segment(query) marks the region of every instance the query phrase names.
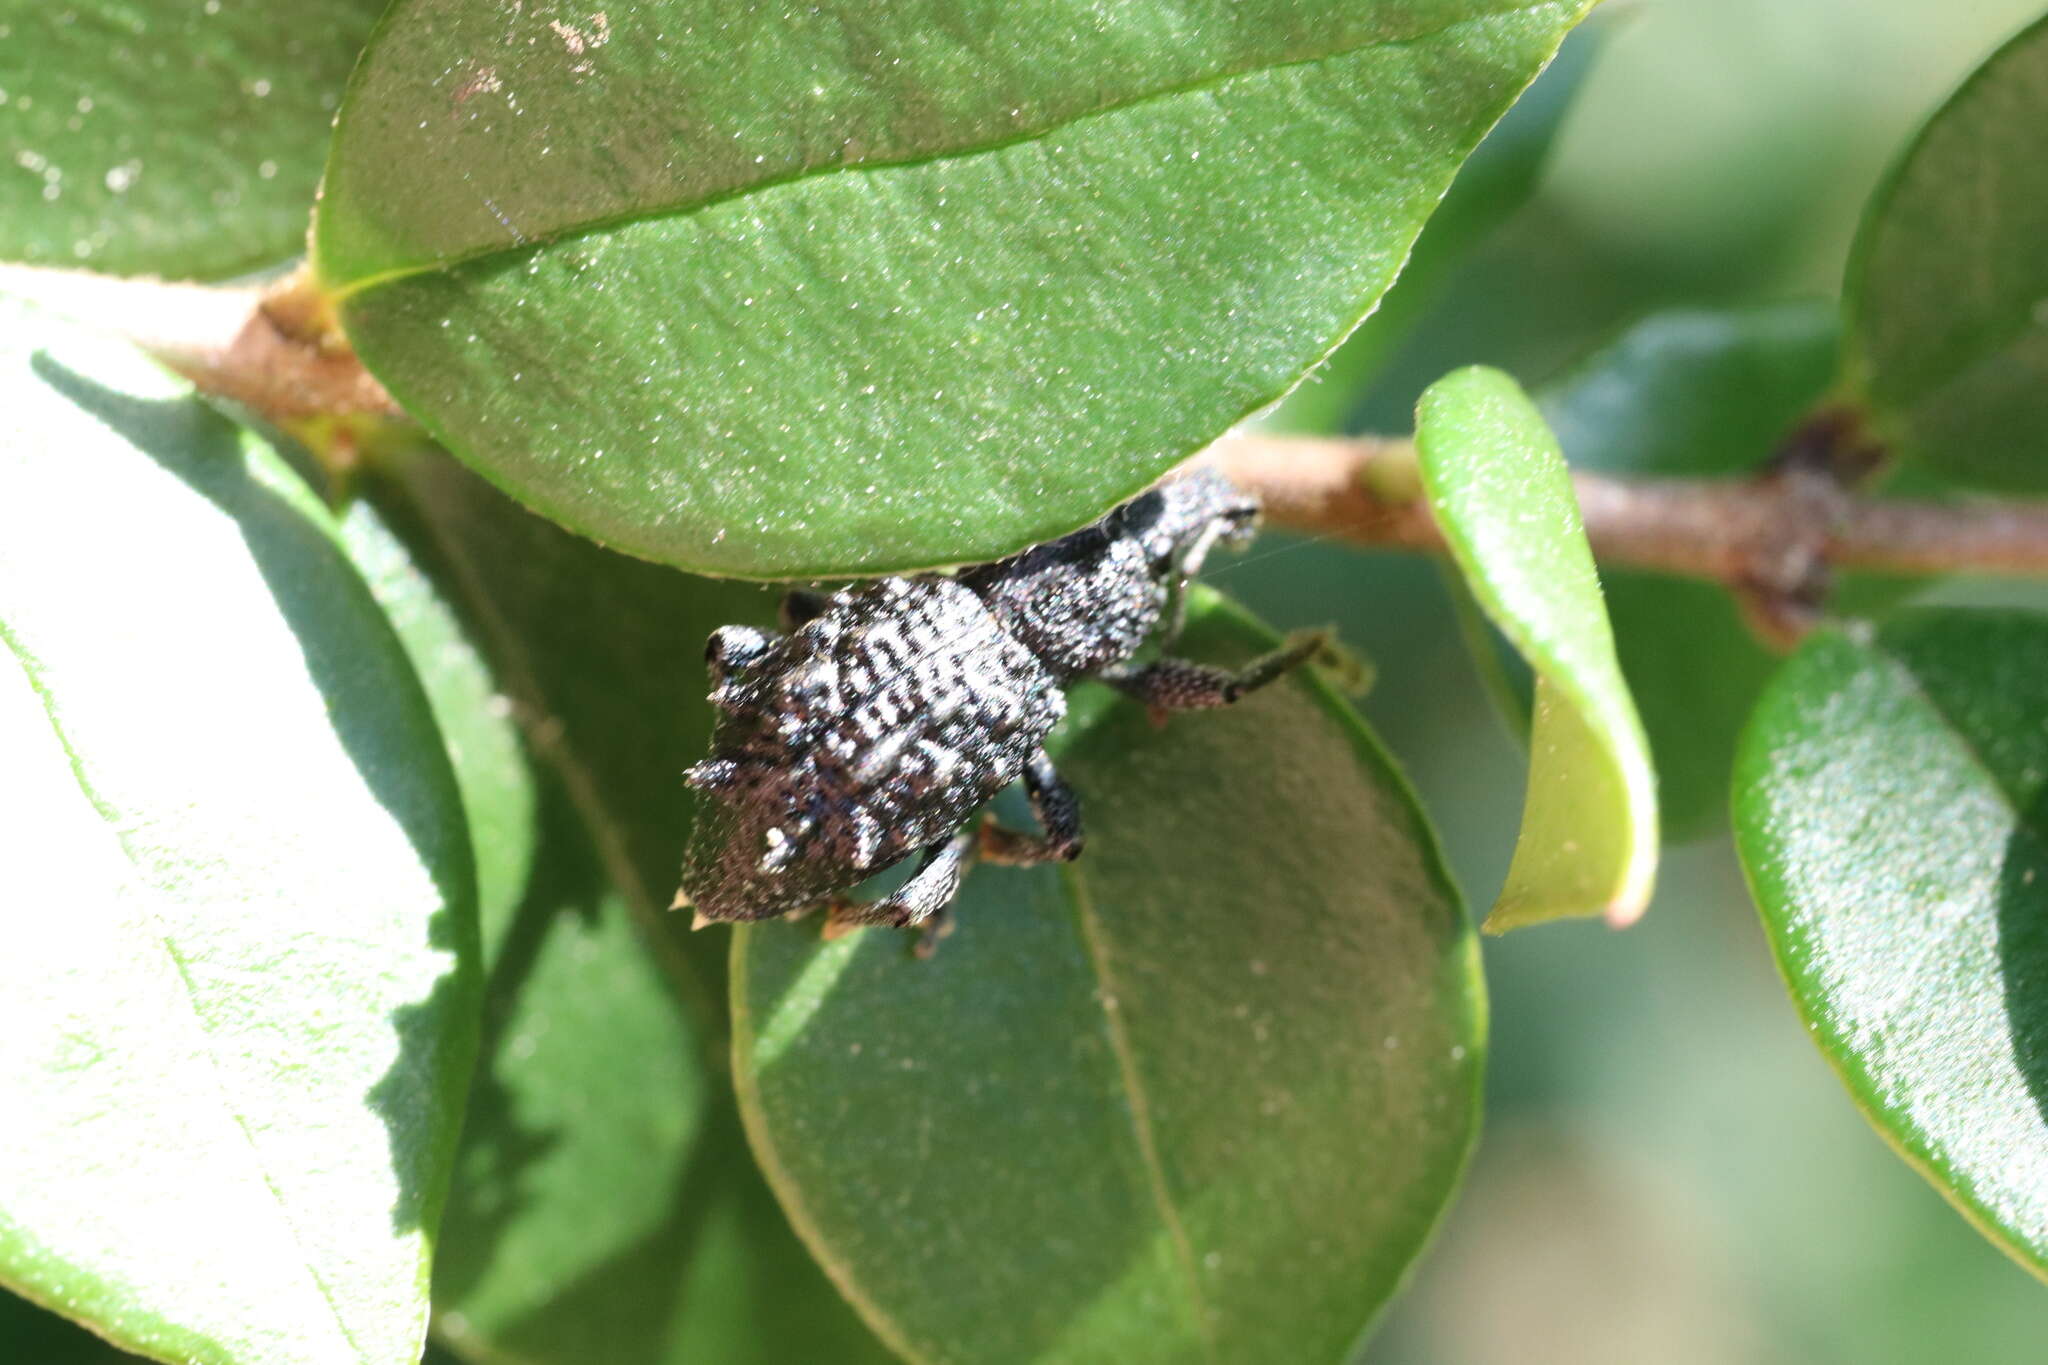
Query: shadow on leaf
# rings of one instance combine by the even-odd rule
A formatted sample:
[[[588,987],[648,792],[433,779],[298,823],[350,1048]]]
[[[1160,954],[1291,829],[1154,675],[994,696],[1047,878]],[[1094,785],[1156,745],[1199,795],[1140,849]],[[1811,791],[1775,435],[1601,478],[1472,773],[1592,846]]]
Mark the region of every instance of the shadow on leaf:
[[[383,616],[341,549],[304,508],[256,475],[235,424],[196,398],[146,400],[105,387],[39,352],[30,362],[36,375],[234,521],[284,620],[302,649],[308,676],[320,692],[334,734],[377,803],[395,820],[436,887],[442,907],[426,924],[426,946],[471,965],[476,953],[461,916],[474,913],[474,866],[463,825],[449,813],[460,808],[418,683],[394,639],[389,650],[362,650],[366,622]],[[397,1235],[433,1226],[444,1189],[447,1150],[457,1132],[461,1087],[448,1079],[467,1059],[453,1055],[463,1032],[458,1022],[476,987],[469,970],[443,972],[426,999],[396,1009],[390,1017],[398,1055],[364,1100],[388,1130],[397,1196],[390,1217]],[[416,705],[393,705],[411,693]]]

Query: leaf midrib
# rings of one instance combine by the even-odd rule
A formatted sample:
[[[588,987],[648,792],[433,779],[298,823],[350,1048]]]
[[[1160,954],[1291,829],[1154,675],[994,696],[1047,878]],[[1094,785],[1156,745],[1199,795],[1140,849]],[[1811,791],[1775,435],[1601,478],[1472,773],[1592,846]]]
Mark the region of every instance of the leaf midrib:
[[[1144,1171],[1149,1195],[1168,1235],[1181,1276],[1196,1334],[1211,1365],[1219,1360],[1213,1323],[1201,1285],[1193,1244],[1172,1197],[1153,1129],[1149,1099],[1124,1020],[1123,1001],[1110,961],[1106,933],[1078,864],[1068,863],[1060,869],[1074,912],[1077,930],[1097,983],[1095,998],[1103,1016],[1104,1029],[1117,1069],[1140,1165]]]
[[[1099,105],[1010,137],[915,155],[808,166],[686,201],[630,210],[562,227],[543,238],[484,246],[431,262],[391,267],[344,282],[324,285],[329,304],[337,308],[359,294],[420,275],[450,273],[472,263],[496,256],[518,257],[648,220],[689,218],[728,202],[832,176],[869,173],[961,160],[1049,139],[1083,123],[1124,114],[1134,108],[1213,90],[1236,80],[1339,60],[1366,51],[1425,43],[1462,27],[1548,10],[1566,10],[1581,7],[1573,0],[1528,0],[1492,9],[1481,9],[1438,24],[1290,60],[1238,66]],[[319,275],[316,233],[315,274]]]
[[[300,1265],[330,1312],[343,1341],[360,1362],[371,1359],[347,1323],[334,1293],[315,1264],[297,1222],[271,1172],[247,1118],[233,1101],[211,1042],[211,1030],[196,998],[196,989],[183,958],[155,910],[155,889],[114,808],[97,792],[28,651],[2,621],[0,637],[41,704],[44,716],[66,757],[79,790],[105,822],[132,869],[135,884],[150,891],[141,904],[155,928],[155,938],[179,984],[182,998],[203,1046],[199,1049],[214,1083],[217,1100],[247,1145],[255,1172],[276,1209],[279,1220],[299,1255]]]

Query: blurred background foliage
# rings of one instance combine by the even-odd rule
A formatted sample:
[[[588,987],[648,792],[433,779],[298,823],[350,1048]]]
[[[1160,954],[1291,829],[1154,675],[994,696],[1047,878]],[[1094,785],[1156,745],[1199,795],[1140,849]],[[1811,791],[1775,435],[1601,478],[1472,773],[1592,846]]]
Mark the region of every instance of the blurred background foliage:
[[[1485,941],[1493,1036],[1488,1119],[1469,1182],[1411,1283],[1359,1359],[1367,1365],[1882,1365],[2039,1359],[2048,1336],[2048,1290],[1983,1240],[1870,1130],[1807,1037],[1780,984],[1726,837],[1669,849],[1652,912],[1627,934],[1577,922]],[[1558,84],[1576,81],[1529,199],[1442,276],[1418,319],[1341,401],[1315,393],[1313,425],[1352,431],[1406,431],[1420,390],[1457,364],[1495,363],[1538,390],[1640,317],[1658,310],[1834,298],[1862,202],[1912,130],[1971,67],[2040,9],[2038,0],[1609,0],[1516,113],[1524,116]],[[1472,904],[1488,904],[1512,852],[1524,767],[1517,743],[1469,665],[1440,570],[1415,559],[1270,538],[1211,576],[1281,628],[1334,619],[1379,670],[1364,710],[1415,778]],[[1997,597],[2048,607],[2048,590],[2005,587]],[[1935,586],[1943,601],[1993,595],[1962,583]]]
[[[1409,1287],[1360,1358],[1369,1365],[1877,1365],[2038,1359],[2048,1334],[2048,1290],[1983,1241],[1870,1131],[1805,1035],[1777,978],[1725,836],[1670,850],[1652,913],[1624,935],[1578,922],[1486,941],[1494,1008],[1490,1111],[1469,1184]],[[1458,364],[1494,363],[1536,388],[1652,310],[1832,297],[1863,198],[1916,124],[1978,59],[2039,10],[2040,0],[1610,0],[1488,149],[1436,233],[1438,251],[1388,303],[1384,319],[1277,417],[1297,430],[1406,431],[1420,389]],[[1379,669],[1365,711],[1414,776],[1473,905],[1489,904],[1513,849],[1524,767],[1517,741],[1470,665],[1442,571],[1426,561],[1272,537],[1210,576],[1280,628],[1334,621]],[[0,1297],[0,1338],[23,1365],[129,1360],[39,1310]],[[1969,585],[1937,585],[1946,601],[1975,595]],[[2003,591],[2046,607],[2048,590]]]

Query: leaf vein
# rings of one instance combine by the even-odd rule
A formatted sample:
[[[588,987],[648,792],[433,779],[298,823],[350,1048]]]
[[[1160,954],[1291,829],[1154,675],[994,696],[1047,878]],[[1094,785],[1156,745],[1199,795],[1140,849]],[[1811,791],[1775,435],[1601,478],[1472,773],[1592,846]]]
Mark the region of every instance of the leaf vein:
[[[690,217],[728,202],[830,176],[879,172],[960,160],[1048,140],[1078,125],[1162,101],[1209,93],[1234,81],[1342,59],[1363,52],[1425,43],[1464,26],[1530,15],[1543,10],[1568,11],[1579,7],[1571,0],[1528,0],[1524,3],[1462,15],[1431,26],[1299,58],[1238,67],[1208,74],[1184,83],[1149,90],[1119,102],[1108,102],[1011,137],[904,157],[808,166],[684,202],[631,210],[566,226],[539,240],[501,242],[469,250],[432,263],[397,266],[327,288],[330,303],[337,306],[363,292],[419,275],[451,272],[466,265],[495,256],[531,255],[561,243],[656,219]]]
[[[140,901],[155,930],[154,936],[179,983],[182,997],[202,1039],[209,1043],[198,1050],[212,1076],[218,1101],[248,1146],[256,1174],[271,1198],[284,1229],[299,1252],[301,1266],[333,1318],[341,1337],[359,1361],[371,1359],[349,1326],[332,1289],[313,1260],[299,1226],[262,1153],[246,1116],[233,1100],[210,1042],[211,1033],[187,964],[155,910],[156,896],[140,860],[122,829],[117,811],[99,795],[30,655],[10,631],[0,624],[0,640],[5,642],[43,707],[44,715],[65,754],[80,791],[105,820],[135,874],[137,884],[151,892]]]
[[[1072,895],[1078,929],[1097,981],[1105,1033],[1117,1065],[1120,1082],[1125,1093],[1134,1140],[1152,1200],[1169,1237],[1184,1286],[1196,1331],[1211,1362],[1219,1360],[1213,1324],[1202,1289],[1192,1241],[1171,1196],[1153,1128],[1150,1106],[1124,1021],[1123,1006],[1111,964],[1106,934],[1082,873],[1070,864],[1062,870]]]

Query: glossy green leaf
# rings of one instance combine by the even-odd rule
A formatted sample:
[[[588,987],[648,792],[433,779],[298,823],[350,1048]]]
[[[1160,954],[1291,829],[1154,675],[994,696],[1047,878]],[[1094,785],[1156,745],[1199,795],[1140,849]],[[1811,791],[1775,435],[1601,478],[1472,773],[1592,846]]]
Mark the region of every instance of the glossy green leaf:
[[[1855,247],[1844,290],[1847,377],[1911,458],[1937,473],[1963,482],[2028,491],[2048,490],[2048,312],[2039,307],[2048,287],[2048,161],[2041,156],[2038,130],[2048,122],[2048,19],[2027,28],[1990,57],[1932,117],[1871,201]]]
[[[1832,308],[1818,301],[1725,311],[1684,310],[1645,318],[1538,396],[1543,411],[1573,469],[1627,476],[1744,477],[1763,466],[1784,436],[1819,402],[1833,375],[1837,331]],[[1737,736],[1776,660],[1755,638],[1730,595],[1718,586],[1649,573],[1604,568],[1601,577],[1620,664],[1641,716],[1654,758],[1661,819],[1666,838],[1706,837],[1725,828],[1729,777]]]
[[[0,667],[0,826],[11,831],[1,877],[12,916],[0,987],[0,1281],[147,1355],[209,1365],[412,1362],[425,1327],[427,1262],[473,1056],[477,998],[473,872],[457,792],[425,700],[393,633],[339,547],[332,521],[276,455],[140,358],[7,306],[0,369],[9,429],[0,444]]]
[[[369,49],[345,103],[316,231],[315,262],[363,359],[453,450],[547,516],[643,557],[725,574],[795,577],[991,558],[1082,524],[1292,387],[1378,300],[1461,160],[1553,52],[1588,0],[1263,0],[1259,3],[1006,4],[932,0],[813,6],[766,21],[711,0],[648,0],[589,13],[402,0]]]
[[[287,13],[251,0],[67,0],[64,4],[11,5],[0,19],[0,259],[178,278],[221,278],[300,255],[342,85],[381,8],[383,0],[294,0]]]
[[[1949,611],[1903,613],[1875,631],[1861,626],[1817,632],[1793,657],[1763,695],[1738,757],[1734,813],[1739,851],[1781,970],[1815,1039],[1876,1128],[1991,1239],[2036,1273],[2048,1278],[2048,824],[2048,618],[2021,613]]]
[[[959,929],[929,962],[912,959],[904,935],[875,930],[822,944],[813,925],[748,926],[734,944],[735,1059],[751,1137],[773,1184],[814,1250],[874,1327],[911,1361],[1338,1362],[1395,1289],[1451,1193],[1476,1125],[1484,1017],[1475,940],[1408,788],[1354,714],[1317,679],[1274,687],[1228,711],[1178,717],[1161,731],[1130,703],[1081,704],[1058,758],[1086,805],[1088,851],[1064,868],[975,870],[958,903]],[[1206,598],[1184,642],[1197,657],[1243,658],[1272,642],[1245,617]]]
[[[793,1236],[747,1151],[724,1069],[723,940],[687,934],[687,918],[667,914],[690,818],[681,772],[709,743],[702,642],[717,624],[772,618],[773,597],[619,557],[528,514],[436,451],[392,451],[372,474],[375,497],[460,601],[537,751],[561,781],[544,810],[549,836],[517,914],[485,922],[490,967],[484,1065],[468,1120],[434,1283],[439,1330],[464,1356],[487,1365],[783,1365],[796,1360],[862,1365],[887,1359]]]
[[[1544,419],[1512,379],[1497,371],[1474,367],[1449,375],[1426,391],[1418,405],[1416,447],[1430,507],[1476,600],[1536,672],[1529,783],[1515,856],[1486,928],[1496,932],[1564,916],[1603,914],[1616,926],[1631,923],[1647,906],[1654,878],[1659,836],[1655,784],[1647,744],[1618,661],[1596,571],[1562,454]]]

